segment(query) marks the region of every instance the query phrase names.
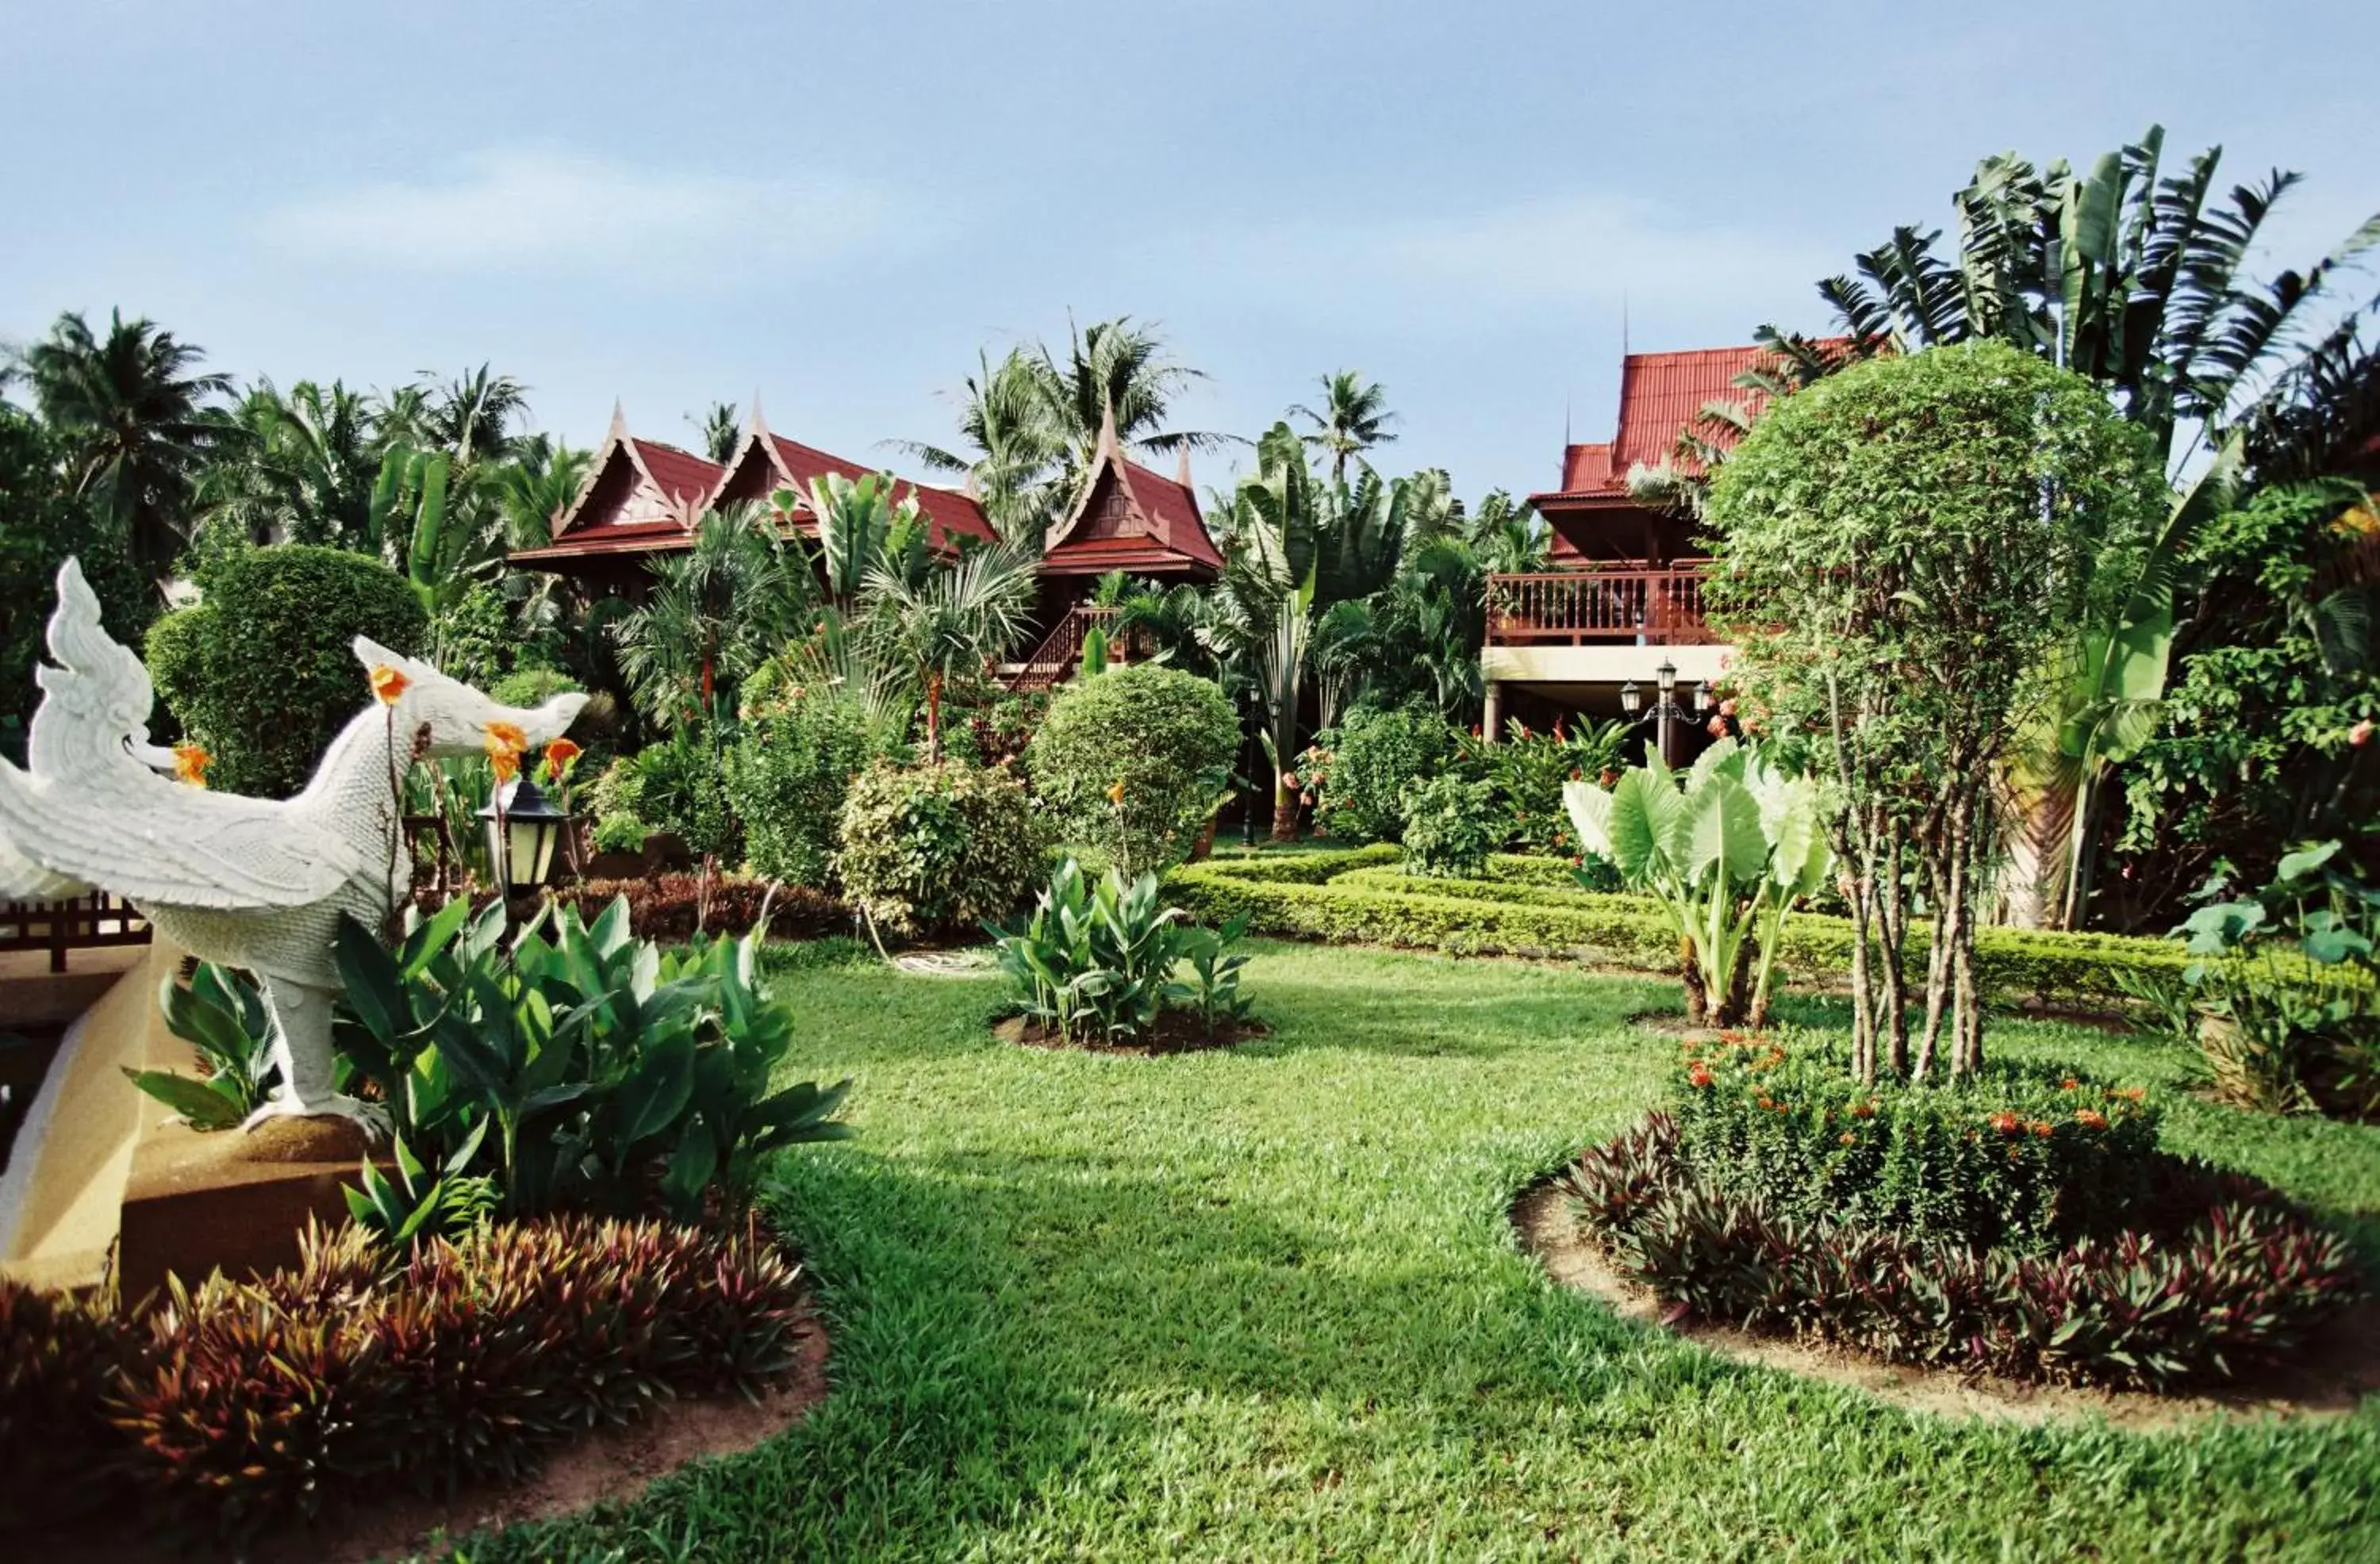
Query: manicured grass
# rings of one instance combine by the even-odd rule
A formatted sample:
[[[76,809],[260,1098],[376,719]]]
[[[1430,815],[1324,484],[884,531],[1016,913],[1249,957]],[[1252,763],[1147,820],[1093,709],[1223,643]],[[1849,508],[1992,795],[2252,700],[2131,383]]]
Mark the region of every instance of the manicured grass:
[[[2161,1437],[1950,1421],[1897,1410],[1847,1389],[1732,1364],[1554,1287],[1512,1245],[1503,1209],[1517,1187],[1642,1111],[1674,1043],[1625,1024],[1633,1011],[1676,1004],[1675,987],[1513,964],[1267,944],[1249,972],[1272,1037],[1225,1054],[1121,1059],[1004,1048],[988,1036],[996,983],[893,976],[874,965],[811,966],[781,976],[812,1038],[795,1063],[804,1075],[856,1074],[856,1141],[787,1155],[771,1203],[820,1279],[833,1333],[832,1396],[807,1424],[756,1451],[698,1468],[610,1512],[474,1542],[469,1558],[2371,1558],[2380,1554],[2380,1398],[2329,1424],[2228,1423]],[[2168,1090],[2169,1145],[2248,1167],[2380,1235],[2380,1131],[2259,1120],[2174,1097],[2182,1061],[2100,1033],[2006,1024],[1998,1043]]]

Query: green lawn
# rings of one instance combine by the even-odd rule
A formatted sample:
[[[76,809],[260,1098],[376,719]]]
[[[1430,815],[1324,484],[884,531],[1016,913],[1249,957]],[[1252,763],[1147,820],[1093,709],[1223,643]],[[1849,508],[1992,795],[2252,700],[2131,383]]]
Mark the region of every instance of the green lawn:
[[[1672,1043],[1626,1025],[1630,1012],[1676,1001],[1674,987],[1506,964],[1268,944],[1250,971],[1272,1037],[1230,1053],[1143,1061],[1021,1050],[989,1037],[995,983],[893,976],[870,965],[786,972],[779,982],[809,1027],[804,1073],[856,1075],[856,1142],[789,1155],[772,1205],[821,1282],[833,1335],[832,1397],[806,1425],[760,1449],[679,1475],[625,1508],[472,1544],[471,1560],[567,1558],[2380,1558],[2380,1397],[2351,1419],[2310,1425],[2228,1423],[2166,1437],[1953,1422],[1896,1410],[1850,1390],[1731,1364],[1555,1288],[1512,1246],[1502,1213],[1514,1189],[1643,1110]],[[2357,1222],[2368,1252],[2380,1254],[2380,1132],[2252,1119],[2168,1095],[2169,1145],[2245,1166]],[[2155,1088],[2179,1078],[2180,1061],[2094,1033],[2007,1024],[1995,1034],[2006,1050],[2051,1053]]]

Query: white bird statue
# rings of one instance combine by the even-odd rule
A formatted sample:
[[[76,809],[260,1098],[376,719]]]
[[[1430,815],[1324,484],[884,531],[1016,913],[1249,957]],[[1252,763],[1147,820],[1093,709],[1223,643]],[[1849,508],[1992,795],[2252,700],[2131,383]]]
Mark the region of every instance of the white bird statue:
[[[482,753],[492,729],[535,746],[562,736],[587,697],[563,694],[532,710],[505,707],[430,666],[358,637],[353,648],[383,698],[365,707],[333,741],[305,790],[285,802],[223,794],[166,779],[174,755],[146,743],[153,690],[140,660],[104,633],[95,598],[71,558],[58,572],[58,605],[47,629],[52,665],[36,671],[44,697],[31,725],[25,770],[0,759],[0,878],[13,886],[28,864],[60,887],[96,887],[133,902],[159,933],[200,958],[255,973],[271,1013],[278,1086],[247,1127],[276,1116],[341,1116],[384,1132],[384,1109],[334,1091],[331,1007],[342,986],[332,955],[341,913],[375,927],[409,892],[412,865],[402,833],[397,781],[418,758]]]

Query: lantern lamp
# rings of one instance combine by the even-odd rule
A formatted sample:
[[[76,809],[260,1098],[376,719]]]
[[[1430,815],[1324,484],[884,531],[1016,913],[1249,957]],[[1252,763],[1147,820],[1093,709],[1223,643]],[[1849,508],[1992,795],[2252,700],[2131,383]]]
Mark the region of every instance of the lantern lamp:
[[[1678,673],[1673,664],[1666,659],[1657,671],[1658,685],[1665,704],[1670,702],[1675,688]]]
[[[572,817],[554,806],[534,782],[524,775],[500,786],[488,805],[479,812],[484,822],[491,861],[508,895],[521,895],[540,889],[550,879],[562,834]]]
[[[1697,715],[1706,714],[1712,706],[1714,692],[1708,680],[1698,682],[1694,692],[1694,707]]]
[[[1620,698],[1624,713],[1631,717],[1636,716],[1641,710],[1643,704],[1643,693],[1639,685],[1632,680],[1623,684],[1620,692]]]

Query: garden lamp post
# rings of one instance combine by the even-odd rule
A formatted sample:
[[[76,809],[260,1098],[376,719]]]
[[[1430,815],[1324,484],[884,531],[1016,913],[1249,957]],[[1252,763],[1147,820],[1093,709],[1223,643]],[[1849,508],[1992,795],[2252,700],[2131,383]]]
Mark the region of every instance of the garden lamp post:
[[[484,822],[491,863],[507,900],[536,891],[550,880],[559,842],[572,817],[555,806],[533,781],[525,775],[499,785],[479,815]]]
[[[1644,692],[1633,679],[1622,685],[1620,695],[1624,714],[1633,721],[1648,721],[1655,724],[1656,740],[1663,764],[1673,769],[1676,763],[1672,735],[1673,725],[1688,721],[1688,714],[1677,705],[1675,697],[1678,671],[1666,658],[1656,672],[1659,700],[1649,712],[1644,710]],[[1706,681],[1697,686],[1694,696],[1697,713],[1708,707],[1711,692]]]

